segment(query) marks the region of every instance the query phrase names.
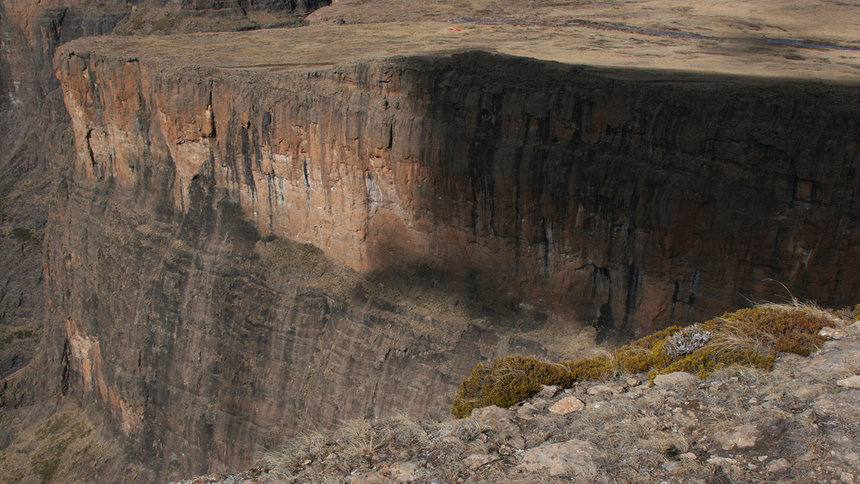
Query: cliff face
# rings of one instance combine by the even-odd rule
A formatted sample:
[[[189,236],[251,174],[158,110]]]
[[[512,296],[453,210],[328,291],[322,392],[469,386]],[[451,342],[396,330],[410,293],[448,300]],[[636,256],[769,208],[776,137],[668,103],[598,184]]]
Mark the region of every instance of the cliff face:
[[[5,268],[0,286],[0,349],[0,378],[4,378],[27,365],[35,353],[37,343],[45,330],[42,326],[43,301],[41,240],[57,170],[64,170],[72,164],[73,151],[69,120],[52,64],[53,53],[60,44],[84,36],[109,34],[119,27],[124,33],[176,31],[249,29],[280,21],[294,14],[304,14],[331,2],[324,0],[314,0],[250,2],[224,1],[177,2],[163,0],[130,2],[119,0],[107,2],[49,0],[36,2],[27,0],[0,0],[0,132],[5,133],[0,139],[0,252]],[[0,397],[0,401],[21,402],[32,398],[15,391]],[[264,10],[269,16],[258,22],[248,17]],[[59,355],[59,350],[48,345],[47,353]],[[43,369],[49,370],[58,366],[49,364]]]
[[[148,32],[161,15],[182,18],[171,30],[213,29],[218,30],[260,27],[262,23],[249,20],[248,16],[266,10],[267,19],[277,20],[323,5],[327,1],[272,2],[240,6],[238,2],[218,2],[196,5],[159,1],[124,2],[0,0],[0,134],[0,267],[0,421],[0,451],[4,465],[0,467],[2,479],[21,480],[20,469],[35,475],[39,459],[51,460],[52,452],[63,452],[68,442],[48,432],[48,443],[34,443],[31,430],[66,419],[65,413],[47,421],[57,407],[63,379],[63,343],[66,338],[65,326],[44,325],[43,237],[55,181],[73,165],[74,153],[72,131],[52,62],[54,52],[61,43],[83,36],[108,34],[125,22],[130,28],[138,25],[134,20],[148,10],[151,19],[140,22],[142,28],[125,31]],[[75,470],[73,463],[81,463],[80,456],[62,459],[63,464],[56,480],[87,480],[91,475],[106,470],[104,465]],[[113,447],[109,474],[98,478],[121,480],[123,466],[122,451]],[[32,462],[21,462],[13,444],[34,458]],[[75,438],[87,439],[88,432],[77,432]],[[90,448],[104,449],[111,445],[98,443]],[[198,23],[200,18],[216,20]]]
[[[857,296],[859,252],[857,87],[629,70],[597,70],[475,52],[447,56],[411,57],[296,72],[259,69],[166,69],[151,59],[99,53],[73,45],[61,51],[55,61],[76,140],[74,168],[63,181],[45,245],[49,323],[65,328],[64,391],[101,403],[138,454],[167,476],[219,469],[245,461],[258,447],[299,429],[404,410],[422,415],[444,412],[457,382],[481,359],[512,352],[545,353],[552,334],[513,336],[555,321],[592,322],[604,336],[630,336],[668,323],[713,314],[774,289],[772,279],[798,289],[794,295],[839,305]]]
[[[71,5],[60,6],[60,2],[22,2],[5,0],[0,3],[0,130],[0,202],[0,254],[4,265],[0,290],[0,378],[4,378],[27,365],[33,357],[37,343],[43,333],[43,302],[41,242],[51,195],[51,188],[57,168],[71,164],[73,152],[66,148],[73,144],[58,82],[53,74],[52,57],[57,46],[84,33],[95,34],[104,33],[111,21],[91,22],[84,28],[80,18],[64,15]],[[0,402],[32,401],[32,392],[41,393],[46,385],[33,385],[23,382],[21,391],[3,392]]]

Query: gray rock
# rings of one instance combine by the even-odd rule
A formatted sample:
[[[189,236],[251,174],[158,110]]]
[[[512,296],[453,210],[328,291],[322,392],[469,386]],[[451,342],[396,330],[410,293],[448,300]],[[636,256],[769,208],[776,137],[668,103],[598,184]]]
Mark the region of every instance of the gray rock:
[[[586,405],[576,397],[565,397],[560,400],[550,407],[549,412],[560,415],[566,415],[576,411],[582,410]]]
[[[523,419],[534,419],[539,410],[536,406],[529,403],[524,403],[524,404],[516,408],[517,417]]]
[[[471,418],[487,422],[492,422],[510,420],[512,414],[510,410],[493,405],[490,406],[474,409],[471,414]]]
[[[851,377],[843,379],[837,380],[837,385],[842,387],[851,388],[860,388],[860,375],[856,375]]]
[[[541,390],[537,393],[537,397],[544,398],[548,399],[553,397],[560,391],[560,387],[556,385],[543,385]]]
[[[817,333],[820,335],[830,339],[841,339],[846,337],[848,333],[844,330],[836,328],[830,327],[824,327]]]
[[[595,461],[599,452],[590,442],[579,440],[571,440],[566,442],[542,445],[526,452],[519,469],[532,472],[546,471],[553,476],[568,476],[576,480],[587,480],[598,476],[598,467]]]
[[[812,405],[812,409],[816,415],[835,418],[844,422],[851,422],[856,421],[857,415],[857,400],[855,392],[842,392],[829,395],[823,395],[817,398]]]
[[[612,395],[616,394],[623,393],[624,388],[621,384],[615,383],[609,383],[607,384],[602,384],[593,386],[588,389],[587,394],[592,395],[610,394]]]
[[[790,468],[790,464],[785,458],[781,458],[771,462],[767,465],[766,469],[768,473],[776,473],[784,470]]]
[[[668,386],[695,385],[699,380],[695,375],[685,372],[675,372],[667,374],[657,375],[654,380],[654,384],[657,386]]]
[[[719,443],[723,450],[728,450],[748,448],[755,446],[758,438],[758,428],[753,424],[748,424],[739,426],[730,431],[724,432],[719,432],[715,434],[714,439]]]

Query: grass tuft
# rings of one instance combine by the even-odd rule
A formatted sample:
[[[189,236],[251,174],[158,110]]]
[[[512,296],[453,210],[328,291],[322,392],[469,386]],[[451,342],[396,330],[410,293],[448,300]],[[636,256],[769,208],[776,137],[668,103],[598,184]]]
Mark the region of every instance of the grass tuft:
[[[770,370],[779,352],[808,355],[820,347],[825,338],[817,334],[822,327],[834,324],[838,319],[834,314],[815,305],[794,300],[784,304],[769,303],[729,313],[702,323],[685,327],[672,326],[635,341],[609,354],[577,361],[545,362],[532,357],[514,355],[478,364],[462,383],[452,405],[452,416],[459,418],[468,416],[473,409],[491,405],[508,407],[537,393],[543,385],[571,386],[575,381],[604,378],[623,372],[647,372],[651,380],[660,374],[682,371],[693,373],[702,378],[729,366],[738,365]]]

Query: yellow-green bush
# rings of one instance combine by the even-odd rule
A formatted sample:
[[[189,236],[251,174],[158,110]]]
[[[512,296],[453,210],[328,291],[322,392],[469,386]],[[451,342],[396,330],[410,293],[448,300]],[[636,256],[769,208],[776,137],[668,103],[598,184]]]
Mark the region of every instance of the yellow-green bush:
[[[610,354],[577,361],[545,362],[529,357],[514,355],[477,365],[468,378],[463,381],[452,405],[452,415],[458,418],[468,416],[473,409],[491,405],[508,407],[533,395],[544,385],[570,386],[575,381],[604,378],[620,371],[647,372],[651,380],[659,374],[680,371],[694,373],[703,378],[715,371],[730,365],[743,365],[771,370],[778,352],[790,352],[805,356],[820,347],[825,339],[817,334],[820,329],[833,321],[833,315],[812,305],[793,304],[777,305],[773,304],[735,311],[699,324],[696,329],[710,333],[710,340],[690,353],[671,355],[665,346],[672,336],[685,328],[672,326],[632,342]]]
[[[543,362],[531,357],[516,355],[494,360],[487,364],[478,364],[467,379],[462,382],[460,391],[454,401],[451,413],[458,418],[468,416],[473,409],[491,405],[508,407],[532,395],[541,389],[542,384],[564,384],[570,381],[568,369],[562,365]]]

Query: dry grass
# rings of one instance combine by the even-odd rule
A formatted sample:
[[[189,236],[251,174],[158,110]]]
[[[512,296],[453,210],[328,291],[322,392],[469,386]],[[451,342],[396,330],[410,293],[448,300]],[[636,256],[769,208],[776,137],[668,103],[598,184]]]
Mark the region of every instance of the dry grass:
[[[576,19],[589,18],[612,24],[619,22],[617,8],[622,8],[641,27],[661,29],[669,22],[681,29],[719,31],[729,24],[723,14],[680,18],[674,10],[651,0],[640,2],[581,2],[574,7],[538,6],[524,0],[491,10],[491,15],[505,18],[499,23],[474,22],[464,23],[457,20],[488,9],[475,9],[463,3],[431,2],[377,2],[372,9],[352,1],[321,10],[312,16],[320,23],[297,29],[276,29],[242,33],[146,36],[77,41],[74,49],[96,48],[111,55],[138,57],[143,62],[152,58],[160,63],[163,71],[170,64],[180,71],[190,65],[219,68],[240,68],[256,72],[307,71],[363,59],[429,54],[476,49],[579,65],[687,70],[770,77],[838,79],[854,80],[860,53],[848,50],[804,49],[762,44],[753,51],[745,43],[730,39],[761,36],[761,31],[726,32],[727,41],[705,42],[673,36],[662,37],[654,43],[654,36],[577,24]],[[799,29],[791,9],[779,8],[784,22],[773,35],[802,38],[831,37],[840,32],[833,42],[853,42],[856,12],[829,6],[835,13],[829,21],[817,23],[829,27],[820,31]],[[169,24],[155,9],[130,21],[127,31],[143,32]],[[772,20],[780,16],[768,0],[755,0]],[[787,63],[785,53],[799,51],[803,56]],[[333,24],[325,19],[346,18],[348,25]],[[201,26],[195,27],[204,30],[221,30],[223,25]],[[252,24],[246,17],[228,23]],[[180,20],[175,28],[192,28]],[[697,55],[684,55],[692,47]]]
[[[721,317],[717,318],[722,324],[719,331],[713,336],[711,344],[722,353],[733,352],[738,350],[747,351],[762,355],[770,353],[776,348],[777,338],[772,334],[758,330],[756,322],[744,317]]]
[[[673,326],[635,341],[613,352],[578,361],[545,362],[529,357],[514,355],[477,365],[469,377],[463,381],[452,406],[452,414],[457,417],[467,416],[474,408],[490,405],[508,407],[534,394],[544,385],[557,385],[568,386],[579,380],[602,380],[614,378],[630,373],[647,372],[650,380],[663,373],[679,371],[694,373],[702,378],[727,366],[736,365],[772,369],[778,353],[793,353],[805,356],[819,348],[825,339],[817,333],[822,327],[835,324],[840,320],[833,312],[824,310],[815,304],[794,299],[790,303],[780,304],[768,303],[726,314],[702,323],[681,328]],[[677,336],[687,334],[705,334],[695,344],[681,345],[677,352]]]
[[[423,425],[404,415],[398,415],[389,418],[372,421],[357,419],[345,421],[333,435],[325,436],[317,432],[306,432],[292,439],[279,449],[264,452],[258,457],[256,465],[270,470],[269,474],[286,482],[292,482],[292,476],[302,473],[301,483],[310,479],[315,482],[339,482],[339,476],[355,471],[369,471],[381,460],[391,461],[406,460],[428,439],[428,430]]]
[[[756,308],[767,309],[780,312],[799,311],[813,318],[831,321],[834,324],[844,326],[845,321],[835,316],[833,312],[822,308],[812,301],[801,301],[792,296],[790,300],[784,303],[765,302],[756,304]]]

